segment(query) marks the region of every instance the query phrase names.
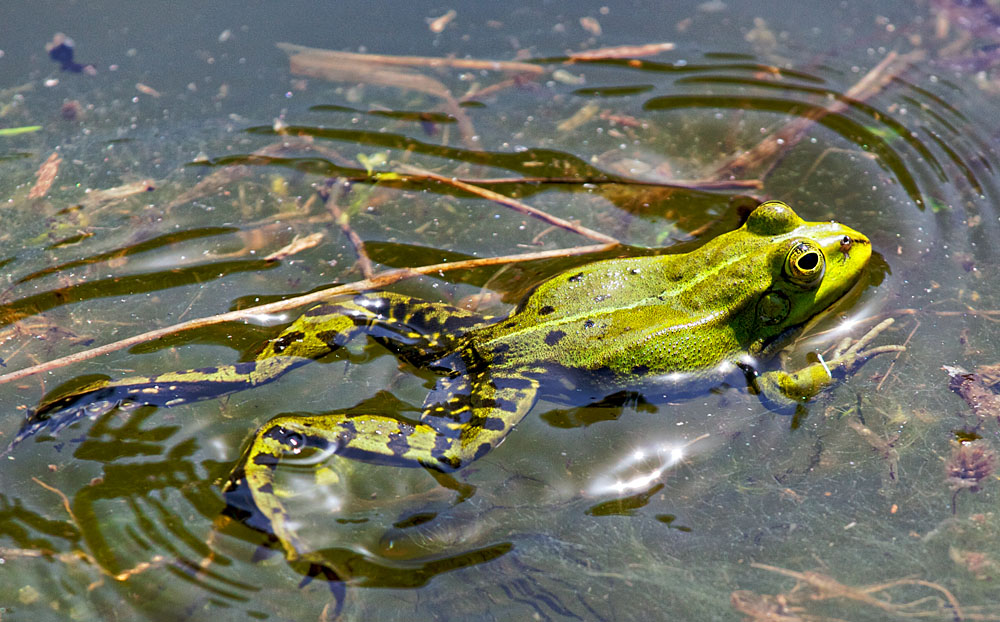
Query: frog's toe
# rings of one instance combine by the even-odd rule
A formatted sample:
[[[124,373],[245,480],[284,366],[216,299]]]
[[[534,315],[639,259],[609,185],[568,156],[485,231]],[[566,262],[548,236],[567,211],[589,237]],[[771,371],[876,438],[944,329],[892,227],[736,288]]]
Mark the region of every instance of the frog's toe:
[[[340,615],[346,596],[346,585],[344,581],[335,570],[327,564],[320,562],[310,562],[299,584],[300,589],[311,583],[315,579],[319,579],[325,581],[332,594],[335,601],[335,606],[331,619],[338,619]]]
[[[894,322],[893,318],[888,318],[873,327],[861,337],[843,348],[839,346],[834,350],[833,355],[826,363],[830,368],[839,370],[847,374],[851,373],[859,368],[870,359],[881,354],[896,352],[900,353],[906,350],[905,346],[893,344],[869,347],[872,342]]]
[[[30,437],[44,430],[54,435],[66,427],[83,418],[95,419],[125,404],[125,400],[113,386],[81,394],[70,395],[45,405],[30,414],[17,434],[5,450],[0,452],[0,456],[6,455],[20,443]]]

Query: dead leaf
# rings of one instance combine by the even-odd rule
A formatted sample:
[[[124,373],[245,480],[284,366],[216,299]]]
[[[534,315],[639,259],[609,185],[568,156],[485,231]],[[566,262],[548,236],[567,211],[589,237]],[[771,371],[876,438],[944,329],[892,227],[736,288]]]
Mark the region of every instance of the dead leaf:
[[[286,246],[265,257],[265,261],[278,261],[318,245],[322,240],[325,235],[321,232],[317,232],[304,237],[297,236]]]
[[[970,407],[976,415],[982,418],[991,417],[1000,417],[1000,395],[994,392],[984,380],[980,374],[968,372],[960,367],[942,366],[944,370],[950,375],[949,388],[960,396]],[[992,374],[994,369],[988,366],[987,370]]]
[[[602,29],[597,19],[590,17],[582,17],[580,20],[580,24],[583,29],[595,36],[600,36],[602,33]]]
[[[61,163],[61,159],[57,152],[53,152],[41,166],[36,173],[37,180],[28,195],[28,199],[35,199],[43,197],[47,194],[54,181]]]
[[[449,10],[443,16],[429,20],[429,30],[434,33],[441,33],[445,28],[457,15],[457,11],[453,10]]]

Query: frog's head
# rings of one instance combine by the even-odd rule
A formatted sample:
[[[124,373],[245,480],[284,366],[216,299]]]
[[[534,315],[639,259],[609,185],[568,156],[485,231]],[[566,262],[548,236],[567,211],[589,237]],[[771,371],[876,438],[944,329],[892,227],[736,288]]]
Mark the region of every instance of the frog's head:
[[[757,207],[750,215],[744,226],[745,232],[763,243],[767,255],[771,281],[770,286],[759,298],[756,305],[756,320],[761,328],[770,327],[772,333],[804,323],[830,306],[860,281],[871,254],[871,244],[866,236],[838,222],[808,222],[803,220],[787,205],[778,201],[768,201]]]

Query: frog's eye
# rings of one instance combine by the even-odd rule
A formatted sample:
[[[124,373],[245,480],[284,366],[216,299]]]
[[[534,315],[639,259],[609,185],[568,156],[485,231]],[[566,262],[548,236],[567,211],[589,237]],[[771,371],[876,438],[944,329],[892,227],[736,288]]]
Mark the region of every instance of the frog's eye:
[[[799,285],[806,286],[814,285],[822,279],[825,271],[825,257],[822,251],[815,243],[808,241],[800,241],[793,246],[786,256],[784,269],[787,277],[793,282]]]

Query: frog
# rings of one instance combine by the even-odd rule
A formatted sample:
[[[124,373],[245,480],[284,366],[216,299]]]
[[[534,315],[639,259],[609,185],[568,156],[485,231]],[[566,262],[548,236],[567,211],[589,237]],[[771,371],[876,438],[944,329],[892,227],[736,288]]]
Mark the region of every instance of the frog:
[[[303,547],[276,483],[276,471],[282,462],[313,451],[327,464],[326,482],[347,476],[351,463],[362,462],[424,468],[443,474],[453,473],[497,449],[541,397],[558,400],[594,399],[624,391],[653,392],[672,398],[719,385],[735,375],[777,413],[800,407],[878,354],[903,351],[903,346],[869,344],[889,323],[884,322],[857,341],[845,340],[826,361],[821,357],[798,370],[766,369],[763,365],[791,343],[816,319],[861,284],[873,249],[867,236],[841,223],[806,221],[782,201],[767,201],[754,208],[741,227],[720,235],[689,252],[613,258],[579,265],[537,284],[507,316],[488,316],[442,302],[428,301],[390,291],[363,291],[312,306],[246,362],[113,380],[104,379],[48,400],[31,412],[8,449],[46,428],[53,434],[75,421],[142,406],[171,407],[234,393],[276,381],[292,370],[367,336],[413,367],[430,370],[438,379],[417,420],[380,412],[276,416],[256,429],[222,488],[227,497],[238,498],[265,520],[254,524],[279,542],[289,560],[303,559]]]

